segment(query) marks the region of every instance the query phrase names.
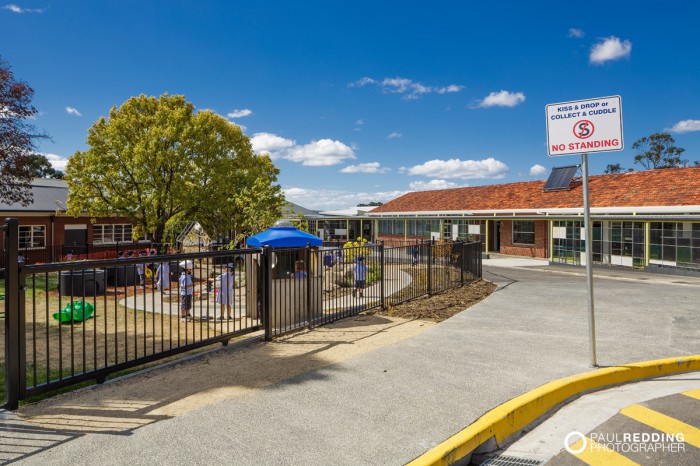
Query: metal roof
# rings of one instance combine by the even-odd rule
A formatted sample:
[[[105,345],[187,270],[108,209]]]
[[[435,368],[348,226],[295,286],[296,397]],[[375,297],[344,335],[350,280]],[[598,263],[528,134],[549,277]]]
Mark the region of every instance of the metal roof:
[[[30,205],[25,207],[18,203],[8,204],[4,200],[0,200],[0,212],[39,212],[54,213],[58,210],[65,211],[67,207],[68,190],[67,183],[63,180],[34,178],[31,185],[31,190],[33,197],[33,201]]]

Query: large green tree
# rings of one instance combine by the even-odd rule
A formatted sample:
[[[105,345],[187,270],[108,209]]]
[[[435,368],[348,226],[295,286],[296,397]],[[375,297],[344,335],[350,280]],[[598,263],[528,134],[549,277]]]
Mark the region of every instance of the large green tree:
[[[604,170],[604,174],[613,174],[627,172],[631,172],[635,170],[632,168],[626,168],[622,167],[620,163],[616,163],[614,164],[608,164]]]
[[[113,106],[108,118],[100,118],[89,130],[87,151],[78,151],[69,159],[65,177],[69,185],[68,213],[74,215],[84,211],[95,217],[113,214],[130,218],[136,225],[134,235],[150,234],[155,242],[164,242],[168,226],[185,220],[199,222],[211,236],[245,228],[248,213],[235,208],[245,198],[264,198],[267,202],[257,206],[261,215],[279,212],[283,199],[277,180],[278,170],[267,157],[253,153],[249,138],[242,133],[239,126],[210,111],[196,111],[183,95],[165,95],[159,98],[142,95],[128,100],[118,108]]]
[[[39,178],[62,179],[64,174],[61,170],[58,170],[53,167],[48,159],[45,155],[39,153],[35,153],[30,156],[28,164],[34,178]]]
[[[31,102],[35,91],[24,81],[16,80],[10,66],[0,57],[0,199],[9,204],[16,203],[26,206],[32,202],[32,195],[30,189],[30,184],[34,174],[31,164],[38,140],[49,138],[45,134],[39,133],[28,120],[38,112]]]
[[[676,147],[674,138],[669,133],[655,133],[648,137],[644,137],[635,142],[631,147],[638,152],[634,158],[634,163],[642,165],[647,170],[652,169],[682,167],[687,166],[688,161],[680,158],[685,149]]]

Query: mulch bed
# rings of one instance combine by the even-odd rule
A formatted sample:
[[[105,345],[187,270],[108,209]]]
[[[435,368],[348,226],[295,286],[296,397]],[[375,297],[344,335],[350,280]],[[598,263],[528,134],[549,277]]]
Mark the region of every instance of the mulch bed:
[[[385,315],[410,319],[418,319],[439,322],[445,320],[479,302],[491,294],[495,290],[496,284],[483,280],[479,280],[469,284],[459,287],[431,296],[426,296],[393,306],[385,310],[371,310],[366,314]]]

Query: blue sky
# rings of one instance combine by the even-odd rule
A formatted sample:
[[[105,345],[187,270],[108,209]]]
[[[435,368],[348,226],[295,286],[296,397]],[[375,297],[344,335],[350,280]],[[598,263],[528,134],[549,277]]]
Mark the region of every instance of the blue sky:
[[[349,207],[361,202],[386,201],[413,190],[545,179],[551,167],[580,163],[579,156],[547,157],[545,110],[547,104],[614,95],[622,96],[625,150],[590,155],[591,174],[602,173],[608,162],[633,167],[633,141],[656,132],[670,131],[687,159],[700,161],[700,6],[690,1],[644,2],[570,2],[254,1],[95,1],[17,0],[0,3],[0,55],[9,62],[17,78],[25,80],[35,89],[36,125],[54,139],[39,146],[59,169],[76,150],[85,150],[87,130],[93,122],[134,95],[184,94],[198,109],[211,109],[243,127],[257,150],[269,152],[281,170],[279,180],[289,200],[308,208],[326,210]]]

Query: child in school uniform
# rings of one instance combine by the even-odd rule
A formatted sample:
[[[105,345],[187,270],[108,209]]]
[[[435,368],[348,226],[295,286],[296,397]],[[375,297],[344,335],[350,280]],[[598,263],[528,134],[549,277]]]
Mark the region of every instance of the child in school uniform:
[[[191,275],[192,271],[192,263],[187,260],[184,264],[180,264],[186,269],[182,273],[179,279],[181,302],[181,319],[184,321],[192,320],[191,310],[194,291],[193,280]]]
[[[144,263],[137,263],[136,267],[139,283],[140,288],[145,289],[145,272],[146,264]],[[139,257],[146,257],[147,253],[144,251],[139,252]]]
[[[167,289],[169,292],[171,279],[170,274],[170,266],[169,262],[165,261],[158,264],[155,274],[156,282],[158,289],[160,289],[162,294],[166,294]]]
[[[225,272],[220,275],[215,280],[220,284],[218,293],[216,297],[216,303],[220,304],[220,320],[224,320],[224,309],[226,306],[227,314],[227,319],[229,320],[233,319],[232,312],[234,285],[234,277],[232,272],[234,269],[234,263],[228,263]]]
[[[364,261],[364,256],[359,255],[357,261],[353,268],[354,275],[355,279],[355,285],[352,293],[354,297],[359,292],[359,297],[363,297],[364,290],[366,285],[366,281],[368,270],[368,268]]]

